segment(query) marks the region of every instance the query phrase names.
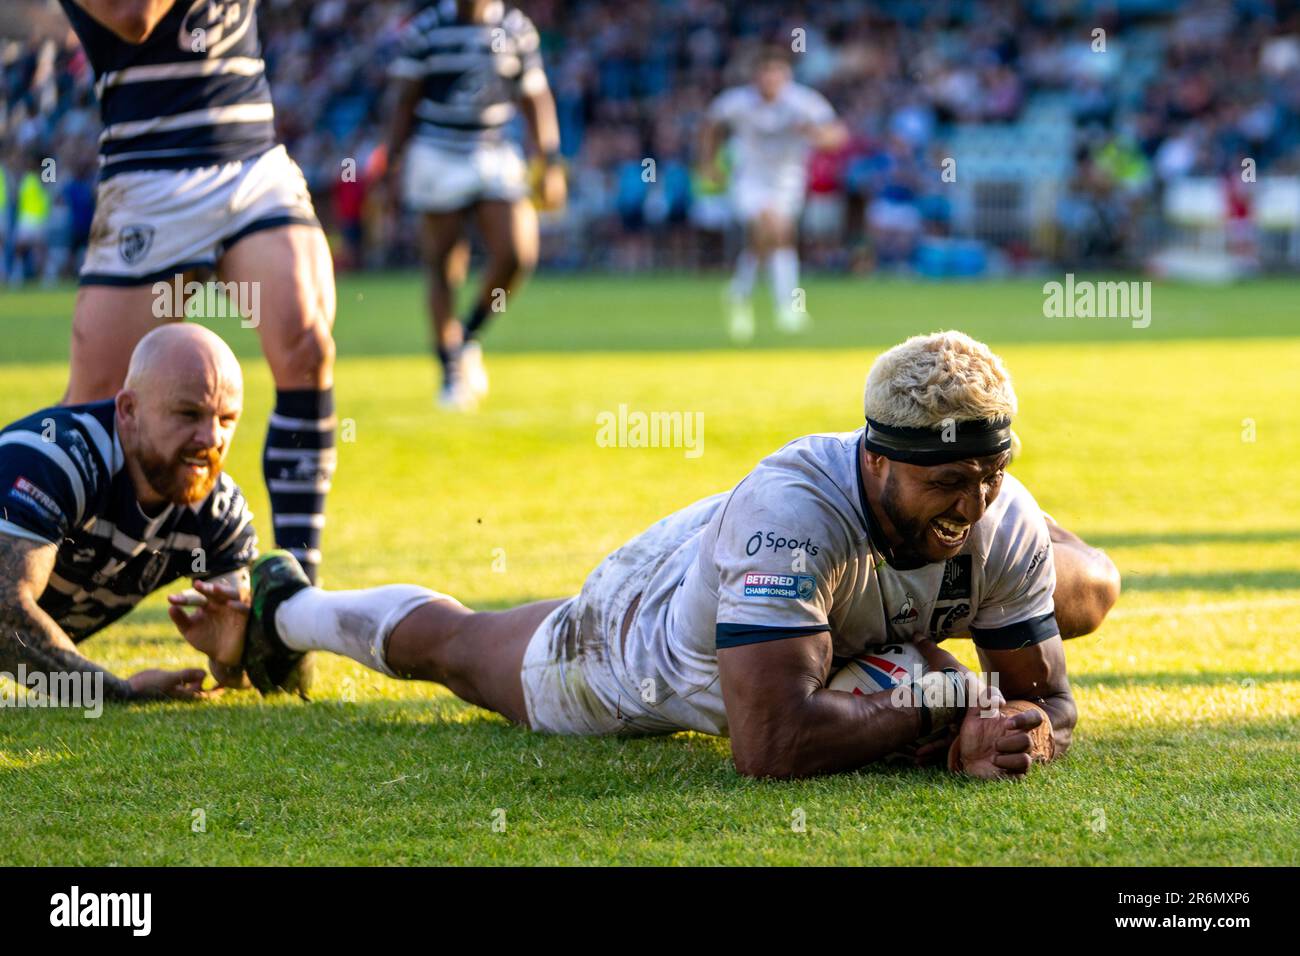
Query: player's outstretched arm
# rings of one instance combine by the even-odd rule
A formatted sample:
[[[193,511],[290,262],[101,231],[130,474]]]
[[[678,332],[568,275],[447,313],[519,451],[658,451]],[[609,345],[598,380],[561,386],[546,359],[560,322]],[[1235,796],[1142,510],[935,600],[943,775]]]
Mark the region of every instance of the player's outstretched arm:
[[[935,730],[961,717],[961,708],[944,706],[918,707],[889,691],[862,696],[826,688],[832,660],[832,642],[828,631],[720,649],[718,655],[721,686],[729,724],[733,757],[737,770],[745,776],[791,778],[855,769],[901,749],[927,733],[926,718]],[[934,671],[923,679],[948,680],[947,675]]]
[[[172,7],[177,0],[75,0],[92,18],[128,43],[140,44],[149,38],[154,29]]]
[[[1045,750],[1036,746],[1030,754],[1034,759],[1043,762],[1062,756],[1070,746],[1073,728],[1077,724],[1078,714],[1067,676],[1062,638],[1057,636],[1030,646],[1008,650],[977,648],[982,665],[987,672],[997,674],[997,684],[1004,697],[1013,705],[1020,701],[1027,701],[1041,709],[1050,721],[1050,742]]]
[[[49,676],[69,673],[102,674],[104,699],[118,701],[165,698],[197,699],[202,696],[201,687],[204,671],[196,669],[171,672],[155,670],[141,672],[128,680],[117,677],[79,654],[74,643],[54,620],[40,608],[37,602],[47,585],[55,564],[57,549],[54,545],[0,533],[0,670],[17,678],[20,666],[31,676],[44,675],[48,686],[56,686]]]

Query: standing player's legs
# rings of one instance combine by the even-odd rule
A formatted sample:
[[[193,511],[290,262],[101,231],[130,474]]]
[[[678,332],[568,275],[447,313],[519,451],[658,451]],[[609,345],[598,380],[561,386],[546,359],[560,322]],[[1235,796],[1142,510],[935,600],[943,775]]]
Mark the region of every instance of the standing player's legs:
[[[69,381],[62,400],[65,405],[78,404],[112,398],[123,384],[132,351],[143,336],[164,322],[179,320],[182,316],[157,318],[154,306],[158,297],[152,283],[136,285],[81,285],[75,299],[70,354]],[[196,277],[196,273],[183,273],[181,287]],[[173,303],[167,306],[170,313]]]
[[[752,340],[755,332],[752,304],[753,291],[759,269],[769,253],[768,238],[760,220],[764,192],[761,185],[751,180],[739,179],[733,185],[730,200],[737,221],[741,224],[742,244],[728,288],[729,309],[728,332],[734,342],[743,343]]]
[[[336,465],[333,372],[335,353],[332,330],[335,314],[335,287],[330,251],[320,227],[296,223],[246,233],[227,248],[218,265],[223,282],[247,283],[257,293],[258,313],[252,317],[276,386],[276,398],[268,429],[262,466],[268,490],[276,545],[292,552],[315,582],[321,560],[320,543],[325,522],[324,505]]]
[[[463,325],[465,373],[467,384],[479,398],[487,392],[487,378],[482,366],[481,351],[478,341],[492,315],[505,309],[509,297],[535,267],[538,255],[539,231],[537,213],[528,199],[513,200],[484,199],[474,205],[474,218],[487,252],[481,291]]]
[[[770,252],[768,258],[769,278],[777,329],[788,332],[804,331],[811,323],[799,290],[799,264],[795,221],[780,211],[769,209],[764,212],[761,217]]]
[[[465,209],[443,212],[427,212],[420,215],[422,253],[428,272],[428,301],[434,348],[443,375],[442,402],[446,406],[460,407],[471,403],[471,396],[462,395],[458,363],[462,340],[460,323],[456,321],[455,310],[456,293],[464,281],[468,264],[469,248],[465,233]]]

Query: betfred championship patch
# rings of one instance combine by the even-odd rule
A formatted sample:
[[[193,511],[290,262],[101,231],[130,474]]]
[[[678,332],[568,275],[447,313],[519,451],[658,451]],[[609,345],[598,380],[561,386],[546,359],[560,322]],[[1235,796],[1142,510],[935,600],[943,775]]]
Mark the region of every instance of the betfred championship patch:
[[[789,575],[751,572],[744,575],[743,591],[744,597],[761,597],[806,600],[810,599],[815,592],[815,579],[809,575]]]
[[[37,513],[54,520],[58,520],[60,511],[55,501],[41,489],[24,477],[19,475],[11,490],[10,497],[25,504],[34,509]]]

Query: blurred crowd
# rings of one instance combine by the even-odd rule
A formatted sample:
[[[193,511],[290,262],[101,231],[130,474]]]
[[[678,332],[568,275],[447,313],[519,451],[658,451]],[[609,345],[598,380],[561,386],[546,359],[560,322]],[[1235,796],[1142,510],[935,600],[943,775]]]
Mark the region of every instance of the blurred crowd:
[[[571,186],[568,208],[546,218],[546,256],[554,268],[706,268],[723,260],[732,230],[725,194],[694,170],[700,120],[714,94],[748,78],[747,60],[764,43],[790,45],[797,79],[825,92],[853,133],[846,147],[811,157],[804,225],[805,253],[815,267],[850,270],[910,267],[922,238],[951,233],[953,208],[940,174],[945,145],[959,124],[1014,124],[1034,97],[1052,93],[1070,111],[1072,135],[1054,225],[1072,237],[1071,255],[1119,261],[1130,251],[1137,222],[1153,208],[1166,182],[1187,175],[1234,177],[1247,157],[1264,173],[1300,171],[1300,14],[1295,3],[1258,0],[1183,3],[1143,0],[1120,4],[1057,0],[901,0],[868,4],[851,0],[652,0],[618,4],[603,0],[520,0],[542,34],[547,70],[556,99]],[[386,267],[414,260],[412,224],[393,220],[374,186],[389,101],[386,67],[412,4],[398,0],[261,0],[260,26],[281,136],[306,174],[342,268]],[[4,274],[12,281],[57,278],[73,270],[90,230],[98,123],[90,67],[70,31],[60,41],[0,41],[0,239]]]

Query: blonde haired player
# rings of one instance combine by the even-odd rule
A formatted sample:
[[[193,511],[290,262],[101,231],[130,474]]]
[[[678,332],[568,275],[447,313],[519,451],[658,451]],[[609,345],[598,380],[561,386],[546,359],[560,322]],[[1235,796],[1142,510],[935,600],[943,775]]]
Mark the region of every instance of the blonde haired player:
[[[811,323],[803,304],[795,301],[799,272],[796,232],[805,197],[807,158],[813,148],[835,149],[845,141],[848,134],[821,93],[793,81],[789,59],[781,49],[764,50],[755,63],[753,83],[723,91],[710,105],[702,134],[701,159],[708,178],[720,182],[719,151],[728,136],[734,148],[730,196],[733,209],[743,231],[743,242],[729,288],[730,308],[729,331],[734,341],[746,342],[755,335],[751,298],[759,267],[766,263],[769,273],[777,328],[792,333],[803,331]]]
[[[749,776],[795,777],[857,768],[945,728],[948,736],[916,750],[919,761],[947,758],[950,768],[984,778],[1014,777],[1067,750],[1076,720],[1061,639],[1095,630],[1118,595],[1118,575],[1108,558],[1046,522],[1029,492],[1006,469],[1016,397],[1006,370],[987,347],[956,331],[912,338],[879,357],[866,380],[866,425],[853,432],[799,437],[761,461],[737,486],[669,515],[610,555],[588,577],[579,595],[498,612],[473,612],[449,596],[409,584],[335,593],[310,587],[289,556],[274,552],[253,566],[253,610],[242,656],[254,683],[263,689],[314,649],[337,652],[394,677],[430,680],[536,731],[567,734],[658,734],[689,730],[730,736],[735,766]],[[859,696],[826,687],[833,667],[876,644],[913,642],[931,667],[911,703],[888,692]],[[1009,704],[976,703],[970,676],[937,642],[969,635]],[[236,662],[240,647],[198,647]]]

